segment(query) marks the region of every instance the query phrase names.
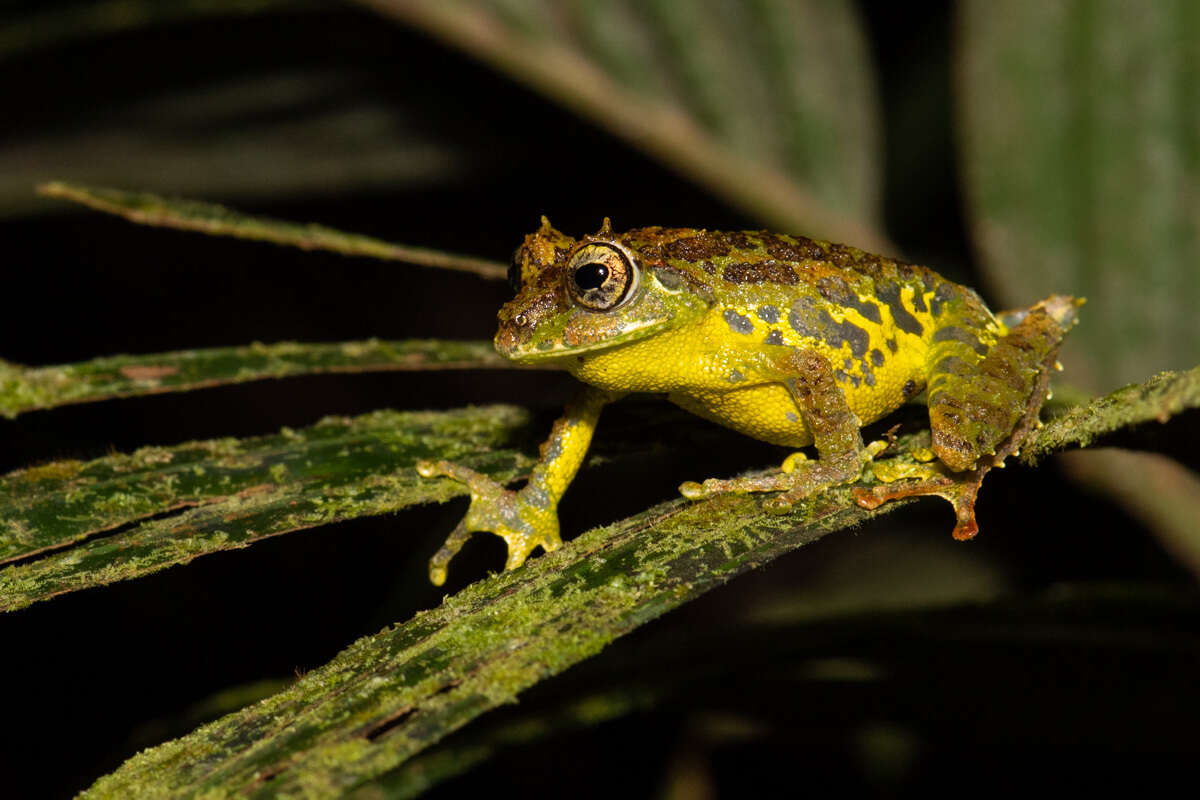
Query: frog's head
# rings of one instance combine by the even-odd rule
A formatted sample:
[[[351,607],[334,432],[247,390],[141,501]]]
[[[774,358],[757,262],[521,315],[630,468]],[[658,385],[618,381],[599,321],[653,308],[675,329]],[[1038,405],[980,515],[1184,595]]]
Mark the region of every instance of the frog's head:
[[[507,358],[524,363],[543,361],[617,346],[687,323],[708,308],[707,299],[689,290],[677,273],[645,264],[623,234],[615,234],[607,217],[599,233],[576,240],[559,232],[543,216],[540,230],[528,235],[515,252],[508,279],[518,295],[499,310],[499,328],[494,341],[497,350]]]

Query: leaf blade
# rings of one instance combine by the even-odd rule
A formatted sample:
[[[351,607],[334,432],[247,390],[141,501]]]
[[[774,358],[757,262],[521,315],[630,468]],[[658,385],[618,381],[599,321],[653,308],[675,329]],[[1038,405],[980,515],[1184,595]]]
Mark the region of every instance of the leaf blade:
[[[976,1],[965,4],[961,20],[960,79],[962,154],[975,235],[993,284],[1008,303],[1021,304],[1056,291],[1088,296],[1089,303],[1063,354],[1075,380],[1096,391],[1140,379],[1150,369],[1182,369],[1193,365],[1199,343],[1193,316],[1200,294],[1194,266],[1200,259],[1200,88],[1200,9],[1191,3],[1161,3],[1135,13],[1120,2],[1057,4],[1026,2],[1001,5]]]
[[[398,244],[359,234],[348,233],[313,223],[303,224],[242,213],[221,205],[104,187],[93,187],[59,181],[40,184],[37,190],[40,195],[76,202],[95,210],[120,216],[134,223],[265,242],[308,250],[323,250],[350,256],[363,256],[424,266],[464,271],[492,280],[505,280],[507,265],[487,259]]]
[[[524,411],[502,406],[451,412],[376,412],[354,418],[330,417],[309,428],[245,440],[219,440],[140,450],[130,455],[109,456],[89,463],[61,462],[16,472],[0,479],[0,565],[0,611],[11,611],[65,593],[138,577],[215,552],[245,546],[268,537],[361,516],[388,513],[417,503],[442,502],[465,491],[451,482],[419,479],[414,464],[423,457],[455,457],[506,482],[530,467],[532,459],[503,445],[528,421]]]
[[[28,367],[0,361],[0,416],[11,418],[32,411],[101,400],[198,389],[222,385],[311,374],[452,369],[511,369],[517,366],[497,354],[489,342],[476,341],[426,340],[383,341],[373,339],[335,343],[307,343],[285,342],[151,354],[109,356],[71,364],[37,367]]]
[[[567,7],[505,2],[444,3],[433,0],[359,0],[364,5],[425,30],[483,60],[603,126],[780,230],[812,232],[879,252],[895,249],[878,231],[878,115],[863,35],[850,4],[795,0],[763,0],[745,5],[711,0],[692,4],[584,2]],[[764,115],[795,121],[776,134],[763,120]],[[726,80],[726,73],[706,57],[733,64],[741,80]],[[698,36],[719,43],[717,48],[694,46]],[[633,43],[614,56],[619,41]],[[663,40],[677,42],[670,50],[662,47]]]

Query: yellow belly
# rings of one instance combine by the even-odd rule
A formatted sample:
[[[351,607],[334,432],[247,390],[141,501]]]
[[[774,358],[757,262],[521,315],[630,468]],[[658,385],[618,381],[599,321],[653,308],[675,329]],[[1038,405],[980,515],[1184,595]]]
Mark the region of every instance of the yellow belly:
[[[757,439],[788,447],[802,447],[813,443],[812,434],[800,415],[790,394],[782,384],[765,384],[734,391],[696,394],[672,393],[668,395],[671,402],[694,414]]]

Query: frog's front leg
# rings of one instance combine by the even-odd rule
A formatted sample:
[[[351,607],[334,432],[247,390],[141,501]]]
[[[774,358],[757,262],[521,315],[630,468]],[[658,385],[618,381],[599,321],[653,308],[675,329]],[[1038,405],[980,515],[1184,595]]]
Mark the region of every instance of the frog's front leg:
[[[680,486],[680,492],[689,499],[697,500],[728,492],[755,492],[778,491],[783,493],[763,504],[770,510],[781,513],[790,509],[795,502],[827,487],[852,482],[860,477],[863,467],[871,458],[870,452],[864,447],[860,433],[860,421],[849,407],[844,393],[835,380],[834,371],[826,357],[814,351],[791,350],[786,355],[775,358],[770,366],[770,375],[787,388],[802,418],[812,434],[820,458],[815,462],[790,457],[780,472],[759,476],[728,479],[709,479],[702,483],[686,482]]]
[[[466,484],[471,494],[470,506],[467,513],[430,561],[429,572],[431,581],[439,586],[444,583],[449,562],[475,531],[489,531],[504,539],[508,548],[506,570],[521,566],[537,546],[551,552],[561,545],[557,512],[558,503],[580,467],[587,452],[603,406],[622,396],[586,386],[554,423],[550,436],[540,447],[540,459],[532,471],[526,485],[518,491],[508,490],[494,480],[471,469],[446,461],[420,461],[416,469],[424,477],[446,476]]]

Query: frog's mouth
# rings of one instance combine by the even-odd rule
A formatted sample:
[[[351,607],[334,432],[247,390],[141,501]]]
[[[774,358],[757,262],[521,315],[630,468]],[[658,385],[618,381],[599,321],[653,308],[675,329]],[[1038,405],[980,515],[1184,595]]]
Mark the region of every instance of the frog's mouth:
[[[539,326],[535,332],[520,324],[519,315],[512,320],[502,322],[494,340],[495,349],[506,358],[518,363],[533,363],[553,360],[588,352],[611,349],[649,336],[671,327],[675,320],[674,315],[652,319],[626,319],[594,312],[578,311],[557,326]]]

